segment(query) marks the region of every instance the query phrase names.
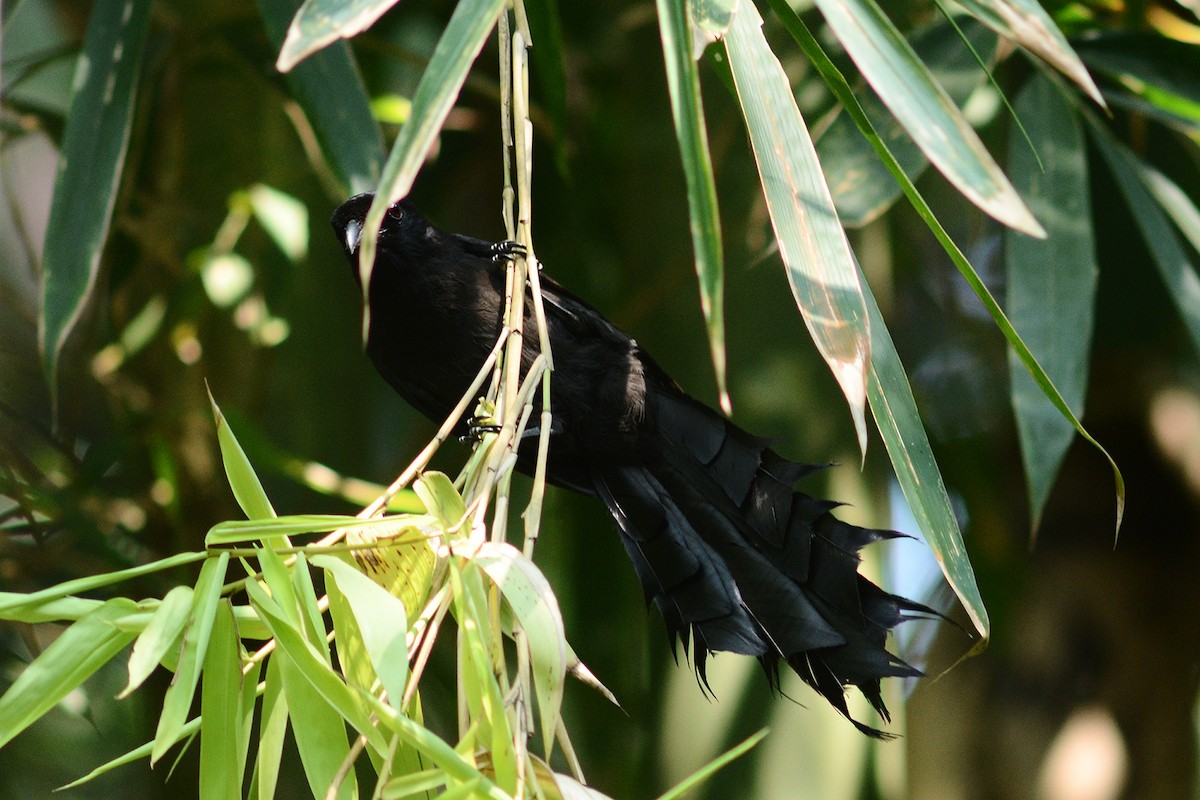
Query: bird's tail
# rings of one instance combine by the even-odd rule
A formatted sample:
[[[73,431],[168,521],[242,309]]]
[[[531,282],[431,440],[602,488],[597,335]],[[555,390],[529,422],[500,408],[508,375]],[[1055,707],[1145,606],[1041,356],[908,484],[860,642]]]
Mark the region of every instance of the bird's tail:
[[[818,468],[787,461],[770,450],[767,445],[690,398],[656,393],[650,399],[639,462],[609,468],[596,477],[596,490],[618,522],[624,544],[649,600],[661,610],[672,642],[681,639],[686,652],[690,643],[697,674],[705,682],[705,663],[709,652],[729,651],[758,657],[772,685],[778,689],[778,667],[781,659],[861,731],[876,738],[887,735],[850,717],[843,687],[856,686],[886,722],[890,719],[880,692],[880,678],[918,676],[920,672],[886,650],[886,633],[903,619],[938,614],[927,607],[886,592],[858,573],[859,550],[868,543],[901,535],[894,532],[865,529],[839,521],[829,512],[838,505],[793,490],[795,481]]]

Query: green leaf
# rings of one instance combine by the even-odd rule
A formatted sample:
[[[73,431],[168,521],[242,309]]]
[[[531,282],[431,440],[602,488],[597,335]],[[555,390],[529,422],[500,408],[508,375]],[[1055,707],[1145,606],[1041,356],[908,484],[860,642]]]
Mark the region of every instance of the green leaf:
[[[344,515],[312,514],[303,514],[245,520],[224,521],[213,526],[206,537],[206,546],[212,546],[344,529],[351,531],[369,531],[380,537],[389,536],[393,537],[410,536],[414,540],[426,538],[431,533],[425,528],[433,528],[434,522],[428,515],[406,515],[379,517],[366,519]],[[405,529],[412,529],[411,535]]]
[[[223,800],[242,797],[242,737],[245,733],[241,709],[242,691],[242,677],[238,638],[229,601],[218,603],[209,646],[205,655],[201,699],[201,715],[199,797],[203,800]]]
[[[797,107],[783,70],[764,38],[756,8],[747,0],[742,0],[724,41],[776,236],[791,289],[818,350],[830,366],[850,406],[862,453],[866,447],[865,402],[865,371],[869,356],[869,333],[862,292],[852,254],[836,212],[809,134]]]
[[[208,647],[229,557],[227,552],[205,561],[195,586],[189,626],[183,637],[183,648],[174,678],[167,691],[155,735],[154,747],[151,754],[151,765],[160,759],[180,737],[180,731],[186,720],[199,681],[201,667]]]
[[[727,388],[724,322],[723,261],[720,223],[713,170],[706,129],[697,66],[690,53],[692,25],[688,17],[689,4],[675,0],[657,0],[659,22],[675,128],[686,180],[695,264],[720,404],[727,415],[732,410]]]
[[[546,758],[549,759],[560,715],[567,664],[567,651],[564,626],[557,600],[549,583],[535,564],[512,545],[500,542],[484,542],[472,559],[496,585],[519,625],[529,646],[531,667],[540,713],[541,729]]]
[[[80,786],[120,766],[147,758],[152,752],[154,742],[150,741],[92,770],[82,777],[59,788],[58,791],[63,791]],[[179,731],[177,741],[194,735],[199,731],[201,723],[200,716],[188,721]]]
[[[1110,134],[1103,124],[1088,114],[1089,132],[1112,172],[1147,246],[1160,275],[1192,341],[1194,347],[1200,350],[1200,277],[1176,231],[1147,186],[1144,163]]]
[[[236,500],[249,519],[274,518],[276,515],[258,477],[216,403],[210,391],[209,396],[217,428],[217,433],[226,475]]]
[[[30,613],[39,606],[65,598],[69,595],[90,591],[156,572],[204,561],[209,557],[207,553],[182,553],[162,560],[114,572],[72,580],[30,594],[10,593],[0,593],[0,618],[10,618],[21,619],[18,615]],[[87,602],[73,597],[74,602]]]
[[[871,409],[902,491],[915,518],[944,574],[985,643],[990,636],[990,624],[967,552],[939,470],[919,415],[908,379],[873,295],[869,290],[865,295],[871,320],[872,352],[868,390]]]
[[[759,743],[766,737],[768,730],[764,728],[748,738],[740,744],[732,748],[704,766],[659,797],[659,800],[677,800],[708,779],[717,771],[743,755]]]
[[[399,0],[305,0],[290,25],[276,65],[280,72],[287,72],[303,59],[339,39],[349,39],[367,29]]]
[[[185,586],[176,586],[168,592],[154,613],[149,623],[134,643],[128,665],[129,679],[125,689],[118,695],[118,699],[125,698],[141,685],[171,649],[177,647],[191,613],[193,598],[193,589]]]
[[[450,479],[443,472],[433,471],[425,471],[417,478],[413,488],[428,510],[438,521],[442,528],[448,531],[454,529],[461,524],[466,513],[465,502]]]
[[[408,626],[406,610],[402,602],[374,582],[359,570],[341,560],[326,556],[313,557],[314,565],[324,568],[348,602],[373,669],[387,693],[389,702],[398,712],[403,712],[401,704],[408,678],[408,656],[406,638]]]
[[[1125,494],[1124,479],[1114,460],[1081,424],[1014,329],[997,302],[964,255],[951,238],[875,130],[843,78],[801,23],[796,28],[797,38],[847,112],[853,119],[903,191],[913,207],[958,269],[1047,397],[1083,438],[1098,449],[1112,467],[1116,493],[1116,531],[1120,528],[1124,512]],[[873,342],[876,332],[872,331]]]
[[[1097,35],[1079,42],[1076,46],[1081,56],[1092,70],[1114,82],[1125,92],[1139,100],[1139,109],[1160,119],[1166,123],[1195,133],[1200,124],[1200,55],[1195,44],[1171,39],[1155,33],[1132,31],[1114,31]],[[1110,99],[1117,104],[1118,95],[1109,94]]]
[[[1037,0],[957,0],[963,8],[1004,37],[1017,43],[1062,73],[1083,90],[1099,105],[1104,106],[1104,101],[1090,75],[1053,20]]]
[[[332,669],[323,656],[305,637],[295,623],[288,621],[278,606],[258,583],[251,581],[246,584],[247,592],[277,641],[277,645],[296,671],[290,674],[285,668],[284,681],[294,728],[299,725],[298,717],[309,710],[298,705],[298,701],[311,701],[314,696],[321,698],[323,704],[348,722],[361,733],[366,734],[369,743],[380,752],[386,752],[386,743],[377,727],[372,725],[362,696],[350,688]],[[343,757],[348,748],[344,738],[344,729],[339,725],[340,736],[334,736]],[[295,681],[288,678],[300,676],[315,692],[298,686]],[[340,755],[334,763],[341,763]]]
[[[283,691],[282,660],[273,657],[268,661],[257,752],[254,773],[258,800],[271,800],[275,797],[280,765],[289,716],[287,698]]]
[[[90,14],[82,54],[77,65],[45,240],[39,339],[52,405],[57,407],[59,359],[68,337],[79,319],[94,288],[122,174],[137,90],[141,57],[149,19],[150,3],[125,0],[95,4]]]
[[[284,74],[290,93],[303,110],[338,182],[340,194],[363,192],[372,188],[379,174],[384,152],[382,131],[371,113],[369,99],[348,43],[339,42],[314,55]],[[299,7],[297,0],[257,0],[269,36],[276,47],[281,47]]]
[[[134,634],[120,629],[115,624],[122,618],[137,610],[135,602],[124,598],[116,598],[105,603],[66,629],[31,663],[23,669],[0,700],[0,748],[41,717],[97,670],[117,655],[134,638]]]
[[[1075,415],[1082,417],[1087,386],[1098,274],[1091,212],[1086,147],[1076,113],[1056,86],[1048,79],[1036,74],[1017,98],[1016,111],[1026,122],[1028,135],[1042,157],[1045,171],[1023,143],[1023,137],[1015,130],[1010,133],[1010,174],[1029,206],[1046,227],[1048,238],[1039,240],[1009,230],[1006,241],[1006,281],[1009,318]],[[1010,351],[1009,362],[1012,401],[1029,493],[1030,515],[1035,536],[1042,511],[1076,430],[1046,397],[1014,352]]]
[[[816,147],[841,220],[848,227],[861,227],[876,219],[903,195],[903,191],[879,157],[871,143],[864,138],[851,115],[843,108],[838,108],[832,120],[817,139]],[[910,39],[914,50],[955,104],[961,106],[986,78],[974,56],[972,49],[987,63],[993,60],[999,40],[988,28],[967,21],[962,27],[966,42],[949,23],[940,22],[915,32]],[[915,181],[929,164],[921,151],[874,93],[865,87],[856,94],[862,109],[905,173]],[[784,0],[769,0],[771,7],[789,32],[814,63],[828,60],[799,17]]]
[[[370,286],[370,274],[375,258],[376,236],[387,208],[397,200],[407,195],[415,178],[456,99],[471,66],[505,6],[505,0],[460,0],[436,47],[415,92],[410,120],[400,129],[380,178],[378,191],[365,219],[361,239],[359,266],[362,286]],[[370,319],[364,306],[363,331],[365,336]]]
[[[1009,227],[1037,236],[1045,234],[958,108],[936,82],[926,67],[874,0],[815,0],[826,20],[866,79],[935,167],[966,197],[984,211]]]

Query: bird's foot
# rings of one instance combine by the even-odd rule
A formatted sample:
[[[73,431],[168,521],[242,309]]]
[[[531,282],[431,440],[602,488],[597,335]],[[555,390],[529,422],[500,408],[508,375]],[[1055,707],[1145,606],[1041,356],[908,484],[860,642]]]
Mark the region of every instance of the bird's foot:
[[[525,247],[516,241],[510,240],[505,240],[491,245],[492,261],[496,263],[503,263],[511,261],[515,256],[519,255],[524,256],[527,251]]]
[[[495,422],[494,418],[487,416],[474,416],[467,420],[467,432],[459,437],[459,441],[466,444],[478,444],[486,433],[498,434],[503,427]]]

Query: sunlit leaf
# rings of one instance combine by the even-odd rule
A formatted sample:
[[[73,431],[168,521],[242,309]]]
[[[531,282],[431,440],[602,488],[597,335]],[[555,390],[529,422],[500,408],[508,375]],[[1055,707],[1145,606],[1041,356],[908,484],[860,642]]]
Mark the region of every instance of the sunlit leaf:
[[[333,557],[318,556],[313,558],[313,564],[327,570],[348,602],[353,614],[370,662],[388,695],[388,702],[399,711],[403,711],[401,704],[408,678],[408,658],[406,640],[408,626],[406,610],[403,603],[354,567]]]
[[[874,0],[815,0],[826,20],[866,79],[931,162],[962,194],[984,211],[1009,227],[1041,237],[1044,233],[958,108],[936,82],[926,67]]]
[[[826,126],[816,141],[816,147],[842,223],[850,227],[862,227],[877,218],[903,196],[903,191],[845,109],[839,108],[831,123]],[[967,45],[951,25],[943,21],[915,32],[910,39],[914,50],[955,104],[961,106],[987,78],[973,55],[971,48],[987,63],[992,62],[999,39],[983,25],[964,22],[962,29],[971,47]],[[929,164],[922,152],[874,93],[866,88],[856,93],[863,110],[905,173],[915,181]],[[807,54],[820,46],[785,0],[770,0],[770,6]]]
[[[309,239],[309,221],[307,207],[295,197],[263,184],[255,184],[248,192],[251,207],[256,218],[283,253],[294,263],[306,258]]]
[[[871,409],[903,494],[942,571],[985,643],[990,635],[990,623],[960,531],[935,459],[917,409],[908,379],[872,293],[868,291],[865,296],[871,320],[872,352],[868,390]]]
[[[1097,103],[1103,106],[1104,102],[1097,87],[1078,56],[1044,8],[1035,0],[958,0],[959,4],[978,19],[1005,37],[1014,41],[1061,72],[1082,89]]]
[[[195,585],[189,624],[183,639],[183,647],[175,675],[167,691],[156,730],[154,747],[151,754],[151,764],[157,762],[180,738],[179,733],[187,718],[199,681],[201,669],[208,647],[229,557],[226,552],[205,562]]]
[[[215,401],[210,390],[209,397],[216,423],[218,439],[227,478],[236,500],[249,519],[272,518],[276,515],[257,475]]]
[[[371,189],[378,178],[384,154],[382,133],[370,110],[369,100],[350,47],[346,42],[335,42],[285,73],[290,94],[302,108],[325,157],[336,178],[339,193],[356,193]],[[269,36],[276,47],[281,47],[299,6],[298,0],[257,0]]]
[[[520,626],[530,647],[531,666],[541,719],[541,729],[548,759],[559,717],[567,665],[567,651],[562,617],[552,587],[535,564],[514,547],[506,543],[484,542],[472,559],[497,586]]]
[[[400,130],[379,180],[379,189],[365,219],[361,239],[359,267],[362,286],[369,286],[371,269],[374,263],[376,236],[386,210],[392,203],[408,194],[416,175],[455,101],[469,70],[505,5],[504,0],[463,0],[458,4],[437,44],[415,92],[410,120]],[[364,336],[370,319],[364,306],[363,332]]]
[[[431,514],[435,516],[442,527],[447,530],[454,528],[462,522],[466,512],[466,505],[453,483],[444,473],[431,470],[423,472],[417,479],[413,488]]]
[[[203,683],[201,689],[201,715],[199,797],[203,800],[223,800],[241,797],[242,777],[241,760],[243,728],[241,711],[242,687],[241,661],[239,657],[239,642],[230,605],[226,600],[217,606],[209,647],[204,658]]]
[[[309,55],[336,40],[350,38],[366,30],[399,0],[309,0],[305,0],[293,19],[290,25],[276,65],[281,72],[287,72]]]
[[[808,131],[796,105],[787,78],[762,34],[760,17],[749,0],[741,0],[725,40],[725,44],[780,251],[792,291],[816,345],[836,377],[849,404],[862,453],[866,447],[865,404],[865,372],[869,354],[869,336],[861,289],[850,249],[836,212]]]
[[[118,695],[119,699],[129,695],[150,675],[170,649],[177,646],[192,610],[193,592],[192,587],[176,586],[167,593],[145,629],[138,637],[134,644],[128,666],[129,680],[124,690]]]

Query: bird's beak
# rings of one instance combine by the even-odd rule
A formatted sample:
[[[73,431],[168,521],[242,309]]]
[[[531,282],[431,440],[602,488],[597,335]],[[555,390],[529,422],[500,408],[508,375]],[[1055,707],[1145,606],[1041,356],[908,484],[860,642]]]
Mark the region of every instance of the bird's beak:
[[[352,219],[347,224],[344,233],[345,240],[344,243],[348,252],[353,254],[357,252],[362,232],[363,226],[361,221]]]

